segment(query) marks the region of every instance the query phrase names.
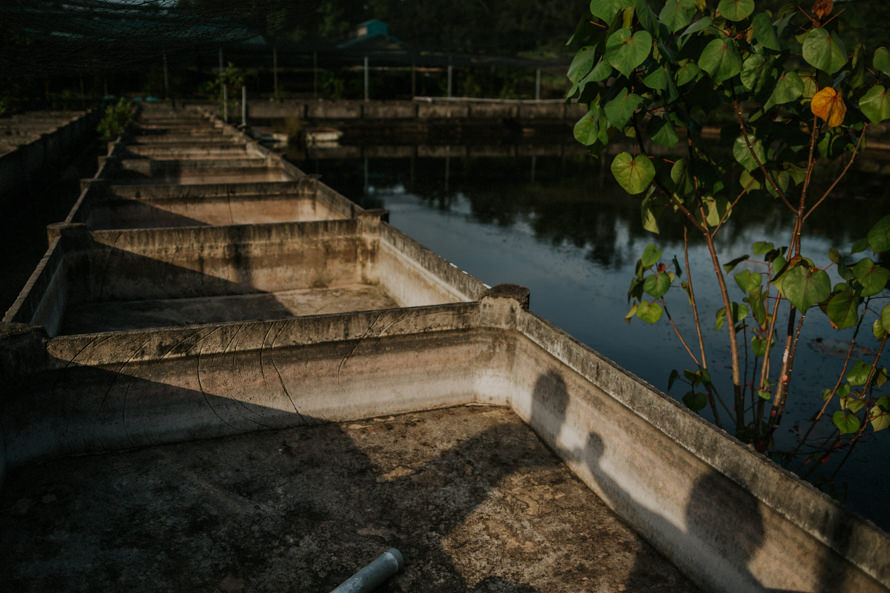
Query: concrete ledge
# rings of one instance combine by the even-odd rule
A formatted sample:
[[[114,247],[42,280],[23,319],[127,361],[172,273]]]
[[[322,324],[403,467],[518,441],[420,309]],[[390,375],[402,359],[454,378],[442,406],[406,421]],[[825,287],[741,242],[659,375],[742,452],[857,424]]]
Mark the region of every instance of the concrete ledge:
[[[3,423],[7,463],[11,468],[48,456],[200,438],[310,422],[353,419],[472,402],[510,404],[601,498],[705,589],[719,591],[888,591],[889,537],[869,523],[844,511],[826,497],[523,308],[521,294],[498,288],[479,302],[266,322],[239,323],[178,329],[59,337],[46,342],[47,361],[4,401]]]

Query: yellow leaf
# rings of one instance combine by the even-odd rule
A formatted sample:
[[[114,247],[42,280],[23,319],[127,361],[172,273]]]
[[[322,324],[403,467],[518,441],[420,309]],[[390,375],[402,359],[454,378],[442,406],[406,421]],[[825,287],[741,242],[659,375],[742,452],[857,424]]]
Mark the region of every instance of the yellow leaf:
[[[830,14],[833,9],[833,0],[817,0],[813,5],[811,9],[814,14],[820,21]]]
[[[811,99],[811,110],[814,115],[826,121],[830,127],[836,127],[842,124],[846,113],[846,108],[841,95],[831,87],[825,87],[817,92]]]

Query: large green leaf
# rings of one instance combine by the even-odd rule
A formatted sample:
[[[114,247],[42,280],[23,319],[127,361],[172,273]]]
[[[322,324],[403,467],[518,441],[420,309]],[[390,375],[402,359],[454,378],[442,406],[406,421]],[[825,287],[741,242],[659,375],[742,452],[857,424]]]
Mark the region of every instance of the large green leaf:
[[[874,430],[877,431],[884,430],[890,427],[890,398],[887,396],[880,396],[877,400],[869,412],[869,419]]]
[[[767,102],[765,108],[768,109],[773,105],[778,105],[790,102],[796,100],[803,94],[804,84],[799,75],[795,72],[785,72],[779,76],[774,89]]]
[[[876,124],[890,118],[890,98],[886,89],[881,85],[875,85],[865,93],[859,101],[859,107],[863,114],[872,122]]]
[[[606,79],[611,75],[613,70],[611,66],[604,58],[601,58],[591,71],[582,82],[582,84],[588,81],[595,82],[600,82]]]
[[[846,51],[840,38],[831,34],[825,29],[821,27],[816,27],[807,34],[802,46],[802,56],[809,64],[832,75],[848,61]]]
[[[643,192],[649,185],[655,177],[655,168],[649,159],[644,154],[633,157],[628,152],[623,152],[616,155],[611,164],[611,171],[616,180],[628,193],[635,195]]]
[[[620,29],[611,34],[606,43],[605,57],[609,64],[625,76],[629,76],[634,69],[645,61],[651,51],[652,43],[651,35],[643,30],[632,32],[628,29]]]
[[[640,260],[642,266],[647,269],[657,263],[663,254],[663,250],[659,248],[654,244],[648,244],[645,248]]]
[[[769,70],[763,66],[767,62],[761,54],[750,54],[743,62],[740,74],[740,80],[745,88],[757,92],[762,85]]]
[[[589,7],[591,14],[601,19],[608,24],[609,24],[618,12],[633,5],[633,0],[591,0]]]
[[[744,135],[739,135],[735,140],[733,144],[733,155],[737,162],[743,166],[747,171],[751,171],[759,167],[758,162],[763,165],[766,161],[764,149],[761,141],[753,136],[748,136],[747,142]],[[750,141],[751,147],[747,146]]]
[[[759,292],[762,282],[762,276],[758,273],[753,272],[749,270],[742,270],[734,275],[734,278],[741,289],[748,294]]]
[[[862,286],[861,296],[865,297],[872,296],[882,291],[890,278],[890,270],[878,265],[866,258],[860,261],[852,267],[853,274]]]
[[[670,148],[674,146],[680,140],[672,124],[666,120],[662,120],[655,131],[650,136],[651,140],[660,145]]]
[[[667,0],[659,15],[659,20],[673,33],[690,24],[695,11],[695,5],[693,0]]]
[[[754,37],[758,43],[765,47],[774,51],[780,51],[781,49],[775,30],[768,14],[764,12],[759,12],[754,18],[752,22]]]
[[[871,366],[863,361],[859,360],[854,363],[852,367],[847,373],[845,378],[851,386],[862,386],[867,383],[869,375],[871,372]]]
[[[650,6],[649,0],[634,0],[634,15],[641,26],[649,32],[656,33],[658,29],[658,23],[657,16]]]
[[[890,333],[890,302],[881,310],[880,320],[885,332]]]
[[[660,65],[643,79],[643,83],[649,88],[657,90],[666,90],[668,87],[671,80],[670,74],[666,66]]]
[[[869,231],[867,235],[867,240],[868,244],[876,254],[885,251],[890,250],[890,214],[880,219]]]
[[[882,46],[875,50],[873,58],[873,67],[877,70],[890,77],[890,52],[887,48]]]
[[[748,17],[753,11],[755,7],[754,0],[721,0],[718,5],[718,12],[727,19],[733,21],[740,21]]]
[[[577,141],[586,146],[591,146],[599,140],[604,142],[607,138],[606,131],[608,124],[602,111],[597,105],[593,105],[590,109],[575,125],[573,131],[573,135]]]
[[[838,410],[833,414],[832,419],[835,425],[842,434],[853,434],[857,432],[861,425],[859,418],[855,414],[842,410]]]
[[[693,180],[688,170],[688,160],[681,158],[676,161],[672,167],[670,174],[671,180],[674,184],[673,191],[683,197],[690,195],[695,189]]]
[[[830,296],[831,286],[830,279],[827,273],[822,270],[809,268],[803,265],[796,265],[786,270],[781,279],[781,290],[785,297],[800,311],[805,312],[811,307],[824,301]]]
[[[658,213],[664,209],[663,204],[658,200],[654,198],[654,192],[650,192],[643,200],[641,204],[641,221],[644,229],[654,234],[659,234],[660,230],[658,224]],[[654,211],[658,207],[658,212]]]
[[[734,41],[726,38],[717,38],[707,44],[699,57],[698,65],[713,78],[716,83],[720,83],[740,73],[742,63]]]
[[[855,326],[858,320],[858,309],[860,300],[849,287],[848,287],[829,298],[825,312],[829,319],[832,325],[836,329],[842,329]]]
[[[695,80],[701,72],[701,70],[696,63],[688,60],[683,60],[678,67],[676,74],[676,83],[679,87]]]
[[[654,324],[662,317],[663,309],[659,304],[655,302],[642,301],[637,305],[636,316],[650,324]]]
[[[672,282],[668,273],[656,273],[646,277],[643,288],[645,292],[656,298],[661,298],[669,289]]]
[[[682,399],[685,405],[696,413],[706,407],[707,403],[707,396],[703,393],[691,391],[685,394]]]
[[[586,46],[579,49],[572,61],[567,73],[567,77],[574,83],[580,82],[593,68],[596,55],[595,46]]]
[[[605,112],[610,124],[619,129],[623,129],[633,115],[634,112],[643,100],[641,97],[631,92],[627,89],[622,89],[615,98],[608,102],[604,107]]]

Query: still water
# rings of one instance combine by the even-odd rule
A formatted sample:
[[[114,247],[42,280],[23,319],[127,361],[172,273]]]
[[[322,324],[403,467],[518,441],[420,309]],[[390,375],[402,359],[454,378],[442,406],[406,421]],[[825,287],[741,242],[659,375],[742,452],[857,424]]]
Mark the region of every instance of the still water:
[[[653,243],[664,249],[663,260],[669,262],[674,255],[683,262],[682,230],[663,226],[660,236],[643,230],[637,201],[615,186],[604,163],[570,144],[563,146],[434,147],[426,150],[358,147],[350,151],[314,149],[288,155],[303,171],[319,174],[324,182],[364,206],[388,209],[391,224],[489,285],[509,282],[524,285],[531,290],[531,309],[651,384],[666,392],[671,369],[696,368],[665,320],[651,326],[637,318],[627,324],[627,291],[636,263],[646,245]],[[846,194],[832,197],[819,214],[811,217],[803,251],[819,265],[826,265],[829,246],[850,247],[876,220],[890,211],[890,193],[882,175],[854,172]],[[804,325],[794,371],[794,381],[779,443],[792,442],[798,422],[802,425],[822,403],[821,390],[835,383],[842,364],[843,341],[851,332],[834,332],[821,312],[812,310]],[[890,453],[890,433],[873,436],[870,430],[833,485],[822,485],[852,508],[890,530],[890,474],[885,470]],[[718,252],[723,263],[751,251],[752,242],[763,240],[786,246],[792,219],[767,197],[746,213],[739,211],[719,233]],[[689,257],[708,344],[708,356],[716,384],[728,384],[731,370],[718,362],[730,359],[724,331],[716,332],[713,317],[722,305],[706,247],[699,241],[690,244]],[[673,288],[666,299],[672,316],[689,344],[695,343],[691,312],[684,293]],[[877,344],[868,330],[860,340],[864,360]],[[670,395],[679,398],[687,391],[678,381]],[[734,301],[743,299],[733,282]],[[887,367],[890,356],[885,354],[881,363]],[[879,309],[890,295],[884,291]]]

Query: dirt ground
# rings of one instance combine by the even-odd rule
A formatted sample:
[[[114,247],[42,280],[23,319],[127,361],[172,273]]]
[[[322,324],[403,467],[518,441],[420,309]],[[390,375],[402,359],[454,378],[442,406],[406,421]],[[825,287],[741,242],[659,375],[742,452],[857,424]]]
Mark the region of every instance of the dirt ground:
[[[385,592],[689,592],[697,589],[603,505],[510,410],[496,407],[469,406],[341,424],[328,424],[47,462],[9,474],[0,501],[0,580],[7,591],[252,592],[327,592],[391,546],[401,550],[407,566],[378,591]]]

